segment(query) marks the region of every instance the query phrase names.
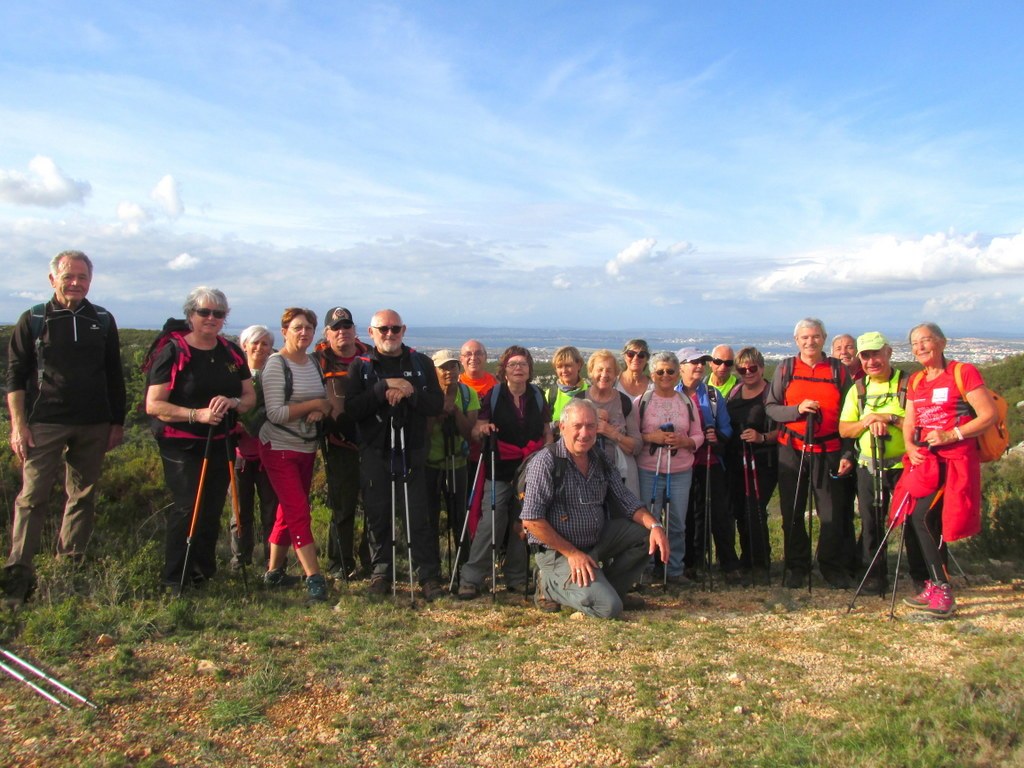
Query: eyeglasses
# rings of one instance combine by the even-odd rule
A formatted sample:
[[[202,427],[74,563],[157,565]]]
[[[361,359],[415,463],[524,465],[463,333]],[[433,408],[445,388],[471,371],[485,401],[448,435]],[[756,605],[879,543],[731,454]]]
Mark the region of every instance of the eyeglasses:
[[[644,351],[630,350],[626,350],[624,353],[625,357],[631,360],[637,357],[641,359],[649,359],[649,353]]]
[[[653,371],[654,375],[661,376],[673,376],[677,373],[677,369],[660,369]]]
[[[354,327],[354,322],[349,320],[341,320],[330,326],[331,329],[336,331],[342,329],[350,329]]]
[[[734,359],[727,359],[711,358],[711,362],[716,365],[724,365],[727,367],[731,367],[734,363]]]
[[[382,335],[386,335],[389,332],[394,335],[398,335],[402,333],[404,329],[404,325],[385,325],[372,327]]]
[[[511,360],[506,363],[505,368],[528,368],[529,366],[528,361],[515,360]]]
[[[736,370],[738,374],[745,375],[756,373],[759,369],[759,365],[752,365],[750,366],[737,366]]]
[[[461,357],[467,358],[484,357],[485,353],[481,351],[469,351],[461,353]]]
[[[194,310],[194,314],[195,314],[203,318],[213,317],[217,319],[224,319],[228,313],[224,310],[201,307]]]

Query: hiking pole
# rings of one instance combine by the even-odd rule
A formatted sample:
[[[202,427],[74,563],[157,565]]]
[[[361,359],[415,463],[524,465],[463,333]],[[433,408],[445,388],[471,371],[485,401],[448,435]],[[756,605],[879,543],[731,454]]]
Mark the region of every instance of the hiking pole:
[[[751,570],[751,586],[756,586],[756,578],[754,575],[754,542],[753,523],[754,515],[751,509],[751,492],[750,463],[750,456],[751,450],[747,443],[741,441],[745,502],[745,508],[748,530],[748,543],[750,556]],[[754,505],[759,506],[757,499],[754,499]]]
[[[0,647],[0,653],[23,668],[70,696],[93,709],[98,709],[98,706],[77,692],[8,650]],[[69,708],[58,700],[53,699],[47,692],[43,691],[22,676],[23,681],[41,693],[47,698],[54,701],[66,709]],[[5,671],[12,672],[10,667],[4,666]],[[14,676],[19,677],[18,672]]]
[[[810,482],[808,481],[807,498],[804,510],[797,510],[797,500],[799,496],[802,481],[806,479],[804,472],[805,460],[809,453],[809,449],[813,446],[813,427],[816,414],[812,411],[807,413],[805,428],[805,436],[801,452],[792,512],[791,529],[791,535],[795,532],[798,519],[802,528],[804,524],[800,518],[806,514],[810,514],[807,524],[808,547],[809,551],[808,572],[808,589],[811,593],[811,576],[813,569],[813,544],[812,540],[813,516],[813,495]],[[812,462],[808,462],[808,475],[812,469]]]
[[[183,566],[179,594],[184,593],[186,580],[189,572],[188,568],[193,539],[200,512],[207,471],[209,464],[212,441],[215,425],[210,423],[204,451],[204,456],[199,479],[194,507],[186,542],[186,551]]]
[[[328,557],[330,557],[330,546],[332,533],[339,566],[345,582],[349,581],[349,571],[345,559],[338,522],[335,509],[331,508],[328,539]],[[326,434],[321,434],[318,441],[325,475],[329,475],[328,462],[328,439]],[[330,502],[330,493],[327,498]]]
[[[769,553],[769,544],[767,530],[767,511],[760,508],[760,491],[756,460],[756,451],[751,444],[749,455],[752,481],[754,493],[755,511],[758,528],[758,537],[762,546],[762,551],[766,559],[765,565],[767,586],[771,588],[771,561]]]
[[[461,558],[461,553],[467,537],[469,520],[471,512],[471,507],[475,498],[478,485],[484,466],[483,459],[483,455],[486,451],[486,445],[490,438],[485,441],[485,450],[481,453],[480,460],[477,461],[477,466],[471,491],[467,500],[467,506],[459,539],[459,543],[455,559],[455,566],[452,571],[449,587],[449,592],[453,592],[456,578],[459,570]]]
[[[454,439],[449,422],[445,421],[442,427],[444,446],[445,468],[442,488],[445,501],[447,525],[447,550],[446,555],[447,563],[450,573],[452,569],[452,553],[455,548],[454,541],[453,516],[455,509],[456,488],[455,467]],[[436,489],[432,492],[436,494]]]
[[[496,542],[496,469],[497,440],[493,440],[491,447],[491,560],[491,579],[492,602],[496,602],[497,553]]]
[[[957,560],[944,539],[940,534],[938,549],[940,552],[945,551],[947,557],[953,564],[956,568],[960,576],[964,579],[965,585],[969,587],[970,583],[966,573]],[[946,568],[946,574],[948,579],[948,568]]]
[[[653,515],[656,508],[658,479],[660,471],[663,451],[663,446],[656,446],[652,443],[650,449],[652,456],[657,450],[656,467],[654,477],[652,483],[651,495],[649,509]],[[664,504],[661,508],[661,523],[665,527],[666,535],[668,535],[668,523]],[[666,586],[667,584],[667,563],[663,563],[663,569]]]
[[[667,521],[671,507],[671,463],[673,450],[669,449],[666,461],[665,482],[665,491],[663,500],[664,510],[664,516]],[[664,588],[667,589],[668,571],[668,565],[666,562],[663,569],[664,579]]]
[[[898,514],[889,525],[884,534],[882,540],[863,577],[848,607],[847,614],[852,611],[858,598],[862,593],[865,584],[879,558],[884,556],[889,538],[893,529],[900,523]]]
[[[416,603],[415,598],[414,566],[412,549],[411,516],[409,502],[408,475],[409,471],[404,440],[404,425],[400,425],[398,434],[399,448],[402,464],[402,482],[404,499],[407,551],[407,561],[409,573],[411,607],[415,608]]]
[[[898,551],[896,565],[894,574],[892,595],[890,604],[889,619],[891,622],[895,617],[895,608],[900,566],[905,543],[907,525],[907,521],[904,519],[901,533],[900,546]],[[909,500],[909,493],[906,498]]]
[[[4,663],[0,661],[0,668],[11,677],[19,681],[33,689],[36,693],[65,710],[71,709],[66,704],[38,685],[27,678],[21,673]]]
[[[713,582],[712,568],[713,564],[712,547],[711,510],[710,478],[711,462],[711,448],[710,443],[706,443],[707,449],[705,476],[705,505],[704,555],[706,584],[708,592],[713,592],[714,587]]]
[[[391,523],[392,565],[392,589],[393,597],[397,597],[397,491],[396,458],[395,450],[397,434],[393,415],[390,420],[390,429],[391,433],[390,450],[391,496],[391,506],[392,510]]]
[[[879,436],[872,434],[870,442],[871,450],[873,497],[871,509],[872,518],[870,522],[870,526],[876,537],[881,531],[881,522],[884,509],[884,490],[882,468],[881,462],[884,451],[881,444],[882,440]],[[864,581],[869,576],[876,560],[872,560],[872,566],[865,572]],[[880,589],[880,594],[884,594],[884,589]]]
[[[243,534],[243,527],[241,516],[239,493],[235,471],[234,452],[231,440],[231,436],[227,418],[222,422],[225,433],[225,450],[228,467],[232,509],[236,527],[236,534],[240,539]],[[249,588],[246,563],[240,563],[240,571],[242,575],[244,592],[248,596]]]

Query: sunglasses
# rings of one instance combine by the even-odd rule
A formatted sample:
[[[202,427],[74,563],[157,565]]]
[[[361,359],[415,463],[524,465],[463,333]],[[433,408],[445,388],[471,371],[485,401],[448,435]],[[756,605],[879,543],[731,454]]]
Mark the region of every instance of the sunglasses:
[[[394,335],[398,335],[403,332],[404,326],[400,325],[386,325],[382,326],[374,326],[373,328],[378,331],[381,335],[385,335],[389,332]]]
[[[744,375],[755,373],[759,370],[759,366],[755,365],[750,366],[737,366],[736,370],[739,374]]]
[[[198,308],[194,310],[194,314],[195,314],[203,318],[213,317],[217,319],[222,319],[226,318],[227,313],[225,310],[205,308]]]
[[[637,357],[641,359],[649,359],[649,353],[644,351],[630,350],[626,350],[624,354],[627,358],[632,360]]]
[[[724,365],[730,368],[734,363],[734,359],[725,359],[711,358],[711,362],[716,365]]]
[[[661,376],[673,376],[677,373],[677,369],[661,369],[653,371],[654,375]]]
[[[354,322],[349,320],[341,320],[330,326],[332,330],[336,331],[342,329],[350,329],[354,326]]]

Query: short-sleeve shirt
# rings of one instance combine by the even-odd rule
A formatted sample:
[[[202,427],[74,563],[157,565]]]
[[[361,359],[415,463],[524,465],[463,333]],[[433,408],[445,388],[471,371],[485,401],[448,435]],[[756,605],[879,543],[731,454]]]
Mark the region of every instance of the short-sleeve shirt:
[[[923,375],[913,374],[906,398],[914,403],[915,426],[921,429],[924,434],[936,430],[951,430],[956,426],[972,419],[960,395],[953,372],[956,362],[950,362],[936,378],[930,381]],[[985,384],[976,367],[967,363],[960,363],[964,391],[968,393]]]
[[[443,431],[444,421],[440,418],[435,422],[431,432],[427,462],[429,466],[436,468],[443,467],[446,456]],[[463,396],[463,387],[456,385],[455,405],[456,409],[466,414],[473,412],[479,412],[481,406],[479,396],[473,388],[466,385],[465,389],[468,393],[468,404],[464,403]],[[455,467],[462,467],[466,465],[466,456],[468,452],[468,445],[456,428],[454,451]],[[454,415],[448,418],[454,419]]]

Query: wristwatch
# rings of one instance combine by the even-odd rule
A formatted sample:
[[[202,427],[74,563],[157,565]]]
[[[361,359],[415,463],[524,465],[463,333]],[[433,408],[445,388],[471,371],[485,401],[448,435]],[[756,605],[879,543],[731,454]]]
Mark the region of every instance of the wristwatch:
[[[664,526],[659,522],[655,521],[651,526],[649,530],[652,531],[657,528],[664,528]]]

